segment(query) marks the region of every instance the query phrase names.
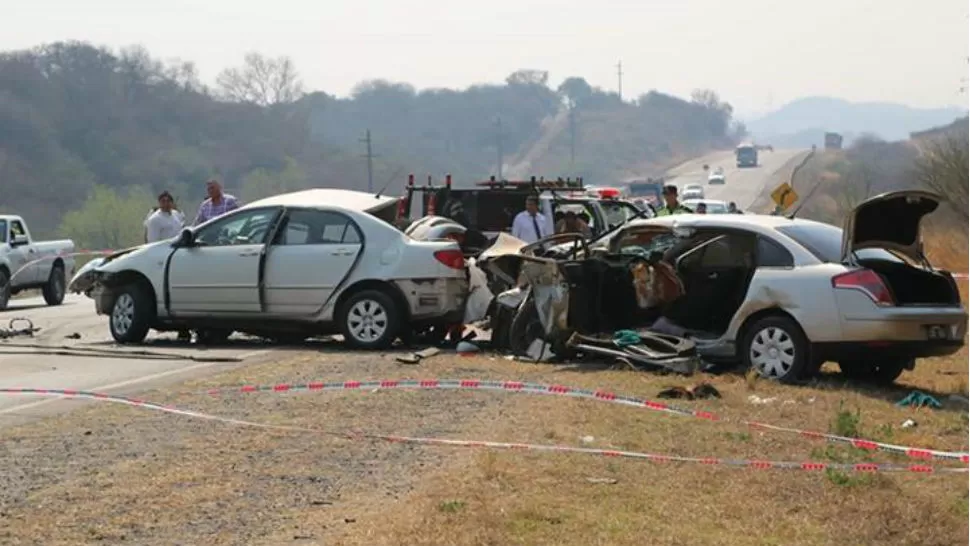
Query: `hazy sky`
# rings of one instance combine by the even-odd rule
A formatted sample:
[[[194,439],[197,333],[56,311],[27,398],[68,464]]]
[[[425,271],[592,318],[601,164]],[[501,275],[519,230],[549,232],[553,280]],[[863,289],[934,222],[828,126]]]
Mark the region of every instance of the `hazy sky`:
[[[77,39],[114,47],[141,43],[156,57],[194,60],[207,83],[224,67],[238,63],[247,50],[293,58],[308,88],[345,96],[360,80],[376,78],[410,82],[417,87],[464,87],[472,83],[499,82],[516,68],[548,69],[553,85],[570,75],[584,76],[591,84],[615,90],[617,83],[616,62],[623,60],[623,95],[630,98],[653,88],[685,97],[695,87],[713,87],[743,115],[775,108],[792,99],[810,95],[828,95],[856,101],[894,101],[919,106],[966,105],[967,96],[958,91],[968,71],[968,6],[966,0],[804,0],[597,0],[593,1],[495,0],[470,2],[437,0],[253,1],[233,0],[4,0],[0,18],[0,49],[19,49],[59,40]]]

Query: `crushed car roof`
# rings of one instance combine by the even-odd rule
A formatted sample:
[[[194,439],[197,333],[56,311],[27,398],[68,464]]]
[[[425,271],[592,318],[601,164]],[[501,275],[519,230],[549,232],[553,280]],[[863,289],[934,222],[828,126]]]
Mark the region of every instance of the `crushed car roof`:
[[[377,196],[371,193],[343,189],[321,188],[314,188],[305,190],[277,195],[258,200],[246,205],[241,208],[251,208],[267,206],[337,207],[365,212],[374,210],[398,201],[398,197],[382,196]]]

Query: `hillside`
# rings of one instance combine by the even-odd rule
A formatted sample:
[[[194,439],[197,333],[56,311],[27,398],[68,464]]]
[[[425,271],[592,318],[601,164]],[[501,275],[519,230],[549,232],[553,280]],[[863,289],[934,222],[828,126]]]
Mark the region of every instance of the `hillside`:
[[[889,191],[908,189],[925,189],[943,197],[940,208],[930,216],[926,225],[927,245],[934,247],[935,261],[959,271],[966,269],[968,241],[968,146],[969,139],[967,118],[922,132],[914,139],[891,142],[865,138],[844,150],[820,150],[797,175],[794,184],[802,199],[797,216],[841,225],[849,211],[864,199]]]
[[[948,108],[920,109],[899,104],[871,102],[855,103],[839,99],[824,97],[811,97],[796,100],[771,113],[746,123],[749,132],[759,140],[778,146],[802,146],[814,144],[821,145],[824,131],[833,131],[843,133],[847,141],[852,141],[855,135],[870,134],[886,140],[901,140],[909,138],[910,133],[941,125],[966,114],[966,109]]]
[[[546,71],[519,70],[500,84],[476,85],[463,90],[439,89],[417,90],[407,84],[377,80],[360,83],[349,97],[335,97],[323,91],[304,92],[297,69],[288,59],[248,54],[240,66],[227,68],[212,86],[201,83],[191,62],[161,62],[139,47],[115,51],[70,41],[0,54],[0,175],[3,209],[26,216],[39,236],[73,236],[83,246],[115,246],[139,242],[140,220],[163,188],[172,191],[184,209],[194,210],[202,196],[204,180],[213,176],[222,179],[228,191],[248,200],[277,192],[316,186],[367,189],[364,136],[371,130],[375,190],[388,185],[397,194],[408,172],[439,177],[449,171],[460,185],[497,173],[499,162],[546,176],[570,175],[609,179],[642,167],[668,164],[679,156],[733,143],[732,108],[710,91],[699,91],[688,101],[653,91],[631,104],[589,85],[581,78],[571,78],[558,89],[550,89]],[[550,131],[549,121],[565,108],[573,109],[573,131]],[[575,135],[575,159],[570,158],[569,134]]]

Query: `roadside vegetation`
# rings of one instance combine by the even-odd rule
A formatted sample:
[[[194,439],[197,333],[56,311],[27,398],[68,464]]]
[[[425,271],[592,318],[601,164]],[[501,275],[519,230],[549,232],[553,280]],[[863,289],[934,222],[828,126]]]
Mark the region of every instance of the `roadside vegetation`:
[[[692,98],[682,99],[656,91],[624,103],[613,93],[592,87],[581,78],[570,78],[558,89],[551,88],[547,71],[522,69],[509,75],[504,83],[472,86],[466,89],[415,89],[409,84],[379,80],[361,82],[347,98],[305,88],[297,68],[289,59],[247,54],[238,67],[228,67],[211,86],[201,82],[191,61],[161,61],[139,46],[116,51],[77,42],[60,42],[25,50],[0,53],[0,177],[4,182],[3,209],[28,217],[38,237],[71,236],[83,247],[123,246],[141,241],[141,221],[161,189],[172,191],[182,208],[194,211],[203,196],[203,182],[212,175],[223,179],[226,190],[248,201],[278,192],[321,186],[367,190],[367,172],[362,137],[372,132],[374,191],[388,184],[391,194],[399,193],[408,173],[439,178],[449,171],[461,185],[498,173],[499,148],[504,163],[514,164],[526,155],[561,109],[574,108],[574,154],[570,154],[569,130],[553,136],[551,146],[542,150],[528,170],[544,176],[579,176],[609,182],[629,172],[617,170],[618,164],[657,168],[713,147],[728,146],[743,128],[733,122],[731,107],[711,91],[697,91]]]

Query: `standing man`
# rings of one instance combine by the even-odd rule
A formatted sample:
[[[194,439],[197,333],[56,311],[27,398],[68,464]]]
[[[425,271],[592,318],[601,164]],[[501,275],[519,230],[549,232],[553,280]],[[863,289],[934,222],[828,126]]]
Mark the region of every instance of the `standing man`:
[[[193,223],[196,226],[218,216],[239,208],[238,200],[233,196],[223,192],[221,184],[216,179],[210,179],[206,184],[207,199],[204,200]]]
[[[678,214],[688,214],[693,211],[679,203],[678,198],[678,190],[676,186],[672,184],[669,184],[664,186],[662,193],[665,203],[665,205],[657,210],[655,215],[656,217]]]
[[[184,216],[175,207],[174,197],[167,191],[163,191],[158,197],[158,206],[146,219],[144,223],[145,229],[145,243],[151,243],[174,238],[180,233],[184,226]]]
[[[515,217],[512,224],[511,235],[529,244],[551,235],[551,230],[547,223],[545,216],[539,213],[539,200],[537,196],[532,195],[526,198],[526,210],[518,213]]]

